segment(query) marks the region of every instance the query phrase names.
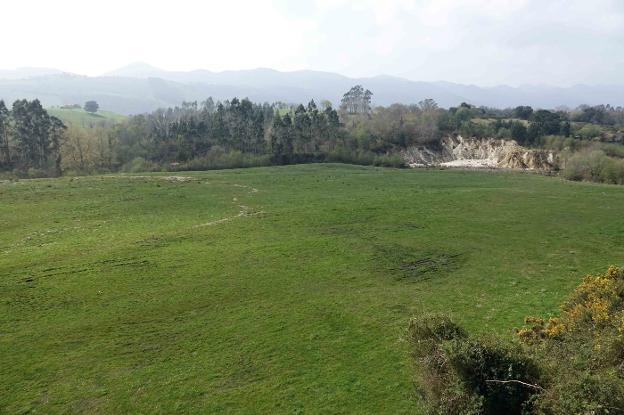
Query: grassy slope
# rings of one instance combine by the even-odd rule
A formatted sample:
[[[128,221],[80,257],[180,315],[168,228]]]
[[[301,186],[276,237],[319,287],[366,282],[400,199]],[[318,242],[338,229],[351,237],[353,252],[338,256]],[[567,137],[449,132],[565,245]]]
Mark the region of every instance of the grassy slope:
[[[124,120],[126,116],[112,112],[104,111],[99,111],[93,114],[87,112],[82,109],[72,109],[48,108],[47,110],[49,114],[57,117],[67,124],[71,124],[77,127],[88,128],[94,126],[109,126],[120,122]]]
[[[403,413],[416,411],[408,353],[402,337],[410,317],[424,310],[451,311],[472,330],[505,332],[522,323],[522,316],[550,313],[588,271],[598,271],[624,258],[624,188],[568,182],[534,175],[507,173],[397,170],[329,165],[310,165],[190,174],[197,180],[181,182],[119,176],[27,181],[0,184],[0,349],[1,357],[0,412],[169,413],[177,412],[276,413]],[[237,215],[242,204],[258,214],[197,228],[193,226]]]

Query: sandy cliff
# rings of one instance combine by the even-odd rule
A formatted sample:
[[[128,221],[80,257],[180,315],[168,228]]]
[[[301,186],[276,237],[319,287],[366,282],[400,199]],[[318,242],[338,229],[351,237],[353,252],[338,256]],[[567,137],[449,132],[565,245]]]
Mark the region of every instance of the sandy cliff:
[[[557,168],[558,158],[554,152],[543,150],[533,150],[522,147],[512,140],[464,138],[460,136],[449,136],[442,139],[441,143],[436,146],[409,147],[401,154],[411,167],[426,166],[435,166],[487,168],[502,168],[540,170],[553,170]]]

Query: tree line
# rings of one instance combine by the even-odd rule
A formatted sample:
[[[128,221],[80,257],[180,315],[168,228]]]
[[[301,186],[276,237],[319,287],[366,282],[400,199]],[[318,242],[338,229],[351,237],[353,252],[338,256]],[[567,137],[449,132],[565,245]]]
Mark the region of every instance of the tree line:
[[[468,136],[485,136],[503,138],[512,138],[520,144],[531,146],[542,144],[541,137],[549,136],[571,137],[581,139],[598,139],[604,141],[614,141],[621,140],[621,134],[624,127],[624,108],[607,105],[590,106],[582,105],[575,109],[561,108],[556,110],[534,109],[529,106],[519,106],[515,108],[501,109],[473,106],[462,102],[461,106],[449,108],[441,119],[440,128],[446,132],[460,132]],[[490,123],[472,122],[475,120],[488,120]]]
[[[435,142],[441,138],[438,122],[443,111],[431,98],[414,105],[395,104],[387,108],[371,108],[372,92],[357,84],[345,94],[338,109],[334,109],[331,103],[325,101],[319,107],[313,99],[306,105],[289,105],[282,103],[258,104],[246,99],[235,98],[217,103],[211,98],[199,103],[187,102],[178,107],[158,110],[151,113],[132,117],[112,130],[113,159],[117,165],[110,168],[127,166],[131,169],[158,169],[162,167],[176,169],[196,169],[325,161],[394,166],[403,166],[399,151],[410,145]]]
[[[157,164],[181,165],[217,153],[232,154],[244,154],[278,164],[318,159],[335,149],[344,133],[337,112],[328,104],[321,110],[313,100],[306,106],[300,105],[285,110],[281,104],[256,104],[247,99],[234,98],[219,103],[210,98],[201,103],[191,102],[175,108],[161,109],[148,114],[131,117],[127,122],[113,128],[115,160],[122,165],[138,157]]]
[[[328,154],[335,150],[340,138],[343,137],[338,113],[329,105],[323,110],[319,110],[313,99],[306,107],[299,105],[292,114],[288,112],[282,117],[279,112],[276,113],[272,123],[270,134],[270,150],[274,161],[278,163],[285,163],[297,158],[318,154]]]
[[[64,137],[66,127],[60,119],[49,115],[38,100],[29,101],[24,99],[15,101],[10,110],[4,102],[0,99],[0,166],[4,169],[17,169],[23,171],[37,171],[41,174],[61,175],[61,147]]]
[[[3,102],[0,106],[0,169],[33,175],[81,174],[122,170],[162,170],[205,169],[308,162],[340,162],[394,166],[402,166],[401,152],[411,146],[437,146],[443,136],[457,134],[467,137],[513,139],[523,146],[552,148],[556,150],[581,148],[583,143],[620,140],[624,123],[624,109],[607,106],[583,106],[573,110],[546,110],[523,106],[507,109],[477,107],[466,103],[447,109],[440,108],[434,100],[426,99],[412,105],[396,104],[386,107],[372,107],[373,93],[357,84],[344,95],[337,110],[328,102],[291,105],[284,103],[253,103],[247,98],[218,101],[209,98],[202,102],[186,102],[177,107],[163,109],[130,117],[120,124],[85,127],[70,125],[67,129],[60,120],[47,114],[39,101],[16,101],[10,111]],[[605,148],[606,157],[621,156],[619,148]]]

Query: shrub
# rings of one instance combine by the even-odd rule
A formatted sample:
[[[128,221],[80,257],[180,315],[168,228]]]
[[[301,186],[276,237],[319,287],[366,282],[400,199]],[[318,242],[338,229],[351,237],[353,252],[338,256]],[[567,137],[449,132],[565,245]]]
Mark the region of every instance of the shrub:
[[[610,157],[619,158],[624,158],[624,145],[620,144],[612,143],[601,143],[601,147],[603,151],[605,151],[606,155]]]
[[[592,124],[586,124],[577,131],[577,134],[581,137],[585,139],[592,139],[601,137],[602,133],[602,129],[600,126]]]
[[[530,386],[539,381],[539,375],[537,367],[520,349],[495,339],[469,338],[465,331],[445,316],[429,315],[411,321],[409,331],[413,356],[417,363],[418,372],[417,377],[418,389],[428,405],[431,414],[521,414],[530,403],[530,399],[538,390],[538,386]]]
[[[207,170],[226,169],[265,166],[271,165],[271,160],[270,155],[256,155],[248,153],[243,153],[239,151],[226,151],[220,147],[213,147],[208,153],[203,156],[194,158],[186,162],[172,167],[171,170],[179,171],[196,170]]]
[[[467,336],[464,330],[445,316],[439,315],[426,315],[410,321],[409,332],[409,338],[411,345],[412,354],[416,362],[417,375],[416,380],[418,391],[427,404],[432,414],[444,414],[477,413],[482,403],[463,388],[459,379],[449,366],[447,356],[443,347],[444,343],[466,338]]]
[[[446,316],[426,316],[410,321],[409,335],[413,356],[417,364],[416,382],[431,414],[550,414],[554,415],[583,414],[603,415],[622,413],[624,406],[624,270],[611,266],[604,274],[586,276],[568,300],[562,305],[560,314],[546,319],[529,317],[525,321],[525,326],[516,330],[518,342],[470,337]]]
[[[546,320],[537,318],[527,318],[525,326],[516,330],[519,337],[540,360],[543,367],[548,371],[553,382],[534,402],[537,413],[567,414],[608,414],[619,408],[624,408],[624,271],[616,267],[610,267],[605,274],[588,275],[576,289],[570,299],[561,306],[561,313]]]
[[[575,153],[567,159],[563,173],[563,177],[569,180],[581,181],[581,180],[614,184],[624,184],[624,160],[607,156],[602,150],[595,150],[591,151]]]
[[[468,341],[448,343],[446,350],[450,365],[462,381],[463,386],[475,397],[481,402],[481,413],[488,414],[520,414],[530,407],[530,398],[542,389],[538,384],[540,383],[540,374],[537,366],[520,348],[496,339],[469,339]]]
[[[565,137],[556,135],[546,135],[538,138],[536,145],[542,148],[551,150],[560,151],[567,149],[573,151],[577,150],[584,143],[580,140],[569,137]]]
[[[380,155],[369,151],[355,151],[340,149],[336,149],[328,154],[325,158],[326,161],[330,162],[363,165],[372,165],[377,166],[401,168],[406,166],[405,162],[401,156],[397,154],[384,154]]]

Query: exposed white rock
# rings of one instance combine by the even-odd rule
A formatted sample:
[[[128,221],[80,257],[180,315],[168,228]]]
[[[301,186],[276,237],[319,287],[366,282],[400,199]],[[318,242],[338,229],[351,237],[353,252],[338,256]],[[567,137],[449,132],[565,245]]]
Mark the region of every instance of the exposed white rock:
[[[512,140],[464,138],[460,135],[444,137],[441,141],[439,146],[433,147],[411,147],[405,150],[402,155],[408,164],[413,167],[428,166],[464,167],[481,168],[502,168],[540,170],[553,170],[558,164],[557,156],[553,151],[537,150],[530,150],[520,146]]]

